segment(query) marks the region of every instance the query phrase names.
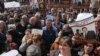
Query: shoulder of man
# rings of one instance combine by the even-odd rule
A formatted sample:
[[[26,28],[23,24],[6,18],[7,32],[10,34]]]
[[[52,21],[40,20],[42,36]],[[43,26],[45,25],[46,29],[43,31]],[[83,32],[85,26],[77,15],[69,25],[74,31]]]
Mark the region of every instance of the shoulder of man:
[[[57,31],[57,28],[54,26],[52,27],[54,31]]]

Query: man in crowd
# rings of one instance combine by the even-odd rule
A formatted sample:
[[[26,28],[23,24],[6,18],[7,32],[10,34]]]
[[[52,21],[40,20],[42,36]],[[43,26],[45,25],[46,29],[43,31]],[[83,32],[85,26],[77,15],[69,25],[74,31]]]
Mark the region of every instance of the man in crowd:
[[[46,19],[46,26],[42,28],[43,29],[43,35],[42,38],[43,38],[43,46],[42,47],[45,48],[45,49],[43,49],[43,52],[46,52],[43,55],[47,55],[47,53],[49,53],[50,50],[50,48],[56,37],[56,29],[52,26],[52,21],[50,19]],[[46,50],[45,50],[46,49]]]

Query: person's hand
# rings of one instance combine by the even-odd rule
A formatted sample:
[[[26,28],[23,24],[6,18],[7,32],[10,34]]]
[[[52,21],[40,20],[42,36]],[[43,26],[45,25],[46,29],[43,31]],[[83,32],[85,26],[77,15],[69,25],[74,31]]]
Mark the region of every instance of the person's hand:
[[[29,44],[33,41],[30,39],[29,39],[27,40],[27,44]]]
[[[27,34],[26,37],[26,41],[29,41],[27,40],[32,39],[33,35],[31,34]]]

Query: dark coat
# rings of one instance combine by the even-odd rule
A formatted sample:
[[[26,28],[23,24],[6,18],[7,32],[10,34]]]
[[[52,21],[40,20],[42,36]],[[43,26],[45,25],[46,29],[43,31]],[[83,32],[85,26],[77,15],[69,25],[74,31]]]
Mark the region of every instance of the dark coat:
[[[6,39],[5,35],[4,34],[0,32],[0,44],[4,44],[4,42]]]
[[[32,24],[28,24],[27,28],[34,29],[42,29],[42,28],[41,24],[37,24],[33,25]]]
[[[88,31],[86,37],[86,39],[96,39],[96,35],[94,31]]]
[[[22,26],[21,24],[20,24],[16,26],[16,31],[20,34],[20,38],[21,37],[23,37],[25,33],[26,28],[27,30],[27,25]],[[21,38],[21,39],[22,39],[23,38]]]
[[[0,54],[5,50],[4,47],[5,43],[4,45],[4,42],[6,39],[5,35],[2,33],[0,33]]]
[[[47,29],[47,27],[43,27],[43,37],[42,35],[43,39],[43,42],[47,43],[45,44],[49,44],[53,43],[56,37],[56,31],[52,26],[50,30]]]
[[[96,39],[96,35],[94,31],[88,31],[86,35],[85,34],[85,39]]]
[[[82,45],[80,44],[73,44],[71,48],[72,48],[71,51],[72,54],[74,54],[74,56],[79,56],[78,52],[82,49]]]
[[[47,55],[48,52],[49,54],[50,48],[56,37],[56,32],[52,26],[50,30],[47,29],[47,27],[43,27],[43,33],[42,40],[43,38],[43,43],[41,47],[42,49],[42,53],[43,51],[42,55]]]

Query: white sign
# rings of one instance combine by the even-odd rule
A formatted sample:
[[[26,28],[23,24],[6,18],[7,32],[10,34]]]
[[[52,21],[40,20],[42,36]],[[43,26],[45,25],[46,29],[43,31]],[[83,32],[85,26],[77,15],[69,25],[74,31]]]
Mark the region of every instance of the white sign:
[[[14,2],[5,2],[4,4],[5,8],[13,8],[20,7],[21,6],[19,2],[12,1]]]
[[[6,53],[1,54],[0,56],[17,56],[19,54],[17,50],[12,50]]]
[[[43,34],[43,30],[37,29],[32,29],[32,34],[38,34],[42,35]]]
[[[95,23],[95,22],[91,23],[87,25],[78,27],[72,27],[72,29],[75,35],[77,29],[78,31],[79,29],[79,33],[82,33],[82,28],[85,27],[87,28],[87,31],[94,31],[96,34]]]

